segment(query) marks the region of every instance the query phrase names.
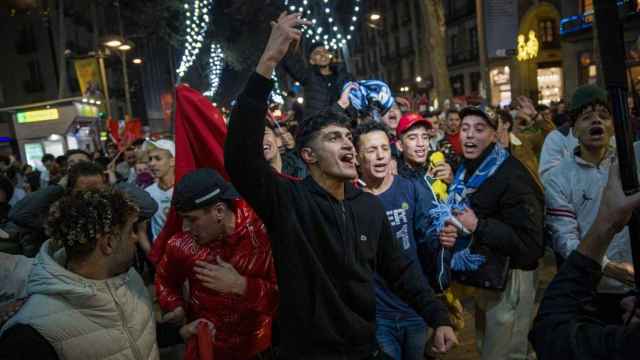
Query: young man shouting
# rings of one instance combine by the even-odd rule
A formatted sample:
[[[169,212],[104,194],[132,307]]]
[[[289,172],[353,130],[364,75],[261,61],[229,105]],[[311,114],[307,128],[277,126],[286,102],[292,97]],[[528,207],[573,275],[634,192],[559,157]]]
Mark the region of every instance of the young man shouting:
[[[391,289],[415,309],[422,319],[435,329],[435,348],[445,353],[457,340],[450,325],[447,310],[429,288],[418,263],[405,256],[395,240],[382,205],[376,198],[353,187],[351,183],[357,176],[355,150],[351,140],[351,132],[340,120],[323,114],[310,118],[299,133],[296,142],[302,158],[308,166],[310,175],[300,182],[280,177],[264,159],[262,146],[268,97],[273,85],[270,79],[272,72],[287,52],[292,42],[300,40],[302,34],[296,27],[310,23],[300,18],[300,14],[283,14],[274,25],[269,41],[258,65],[232,113],[225,151],[225,165],[234,185],[264,221],[271,239],[281,298],[279,314],[281,342],[280,354],[283,359],[373,359],[384,358],[377,344],[375,336],[375,301],[373,277],[376,272],[387,281]]]
[[[413,261],[418,262],[417,244],[426,241],[426,231],[429,222],[428,211],[434,200],[432,193],[424,191],[424,186],[415,184],[414,181],[395,175],[390,171],[391,155],[391,144],[384,125],[376,122],[361,124],[354,132],[354,143],[358,151],[358,161],[361,178],[366,184],[364,191],[377,196],[382,203],[396,240],[405,255]],[[376,314],[376,337],[384,352],[395,359],[418,360],[424,358],[424,352],[427,339],[427,325],[417,313],[389,289],[384,280],[379,276],[375,276]]]

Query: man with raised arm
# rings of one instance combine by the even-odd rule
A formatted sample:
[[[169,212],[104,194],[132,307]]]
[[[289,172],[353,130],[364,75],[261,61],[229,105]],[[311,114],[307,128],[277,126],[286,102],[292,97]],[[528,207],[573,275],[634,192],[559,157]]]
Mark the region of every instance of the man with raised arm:
[[[296,145],[311,174],[303,180],[292,180],[279,176],[264,158],[262,142],[269,94],[273,86],[270,76],[293,42],[301,39],[300,25],[310,24],[298,14],[282,14],[273,27],[267,46],[257,67],[232,113],[225,150],[225,165],[233,184],[264,221],[271,241],[281,299],[279,310],[280,354],[283,359],[384,359],[375,338],[375,300],[373,280],[374,273],[381,275],[396,294],[413,308],[435,331],[434,351],[447,352],[457,340],[450,325],[447,309],[434,295],[422,273],[419,264],[405,256],[395,240],[382,205],[376,197],[355,188],[351,182],[357,177],[355,148],[352,143],[350,130],[342,120],[330,115],[320,114],[309,119],[297,134]]]

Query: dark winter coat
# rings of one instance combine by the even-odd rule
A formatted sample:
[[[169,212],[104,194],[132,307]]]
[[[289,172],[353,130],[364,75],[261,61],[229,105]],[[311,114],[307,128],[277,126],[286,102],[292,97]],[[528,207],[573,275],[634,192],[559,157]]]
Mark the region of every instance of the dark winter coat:
[[[304,60],[300,56],[292,55],[288,55],[281,64],[281,68],[293,78],[301,83],[304,89],[304,113],[303,118],[306,119],[330,108],[339,98],[345,83],[353,80],[353,76],[347,71],[344,65],[340,64],[331,65],[332,74],[328,76],[322,75],[318,66],[310,65],[305,64]]]

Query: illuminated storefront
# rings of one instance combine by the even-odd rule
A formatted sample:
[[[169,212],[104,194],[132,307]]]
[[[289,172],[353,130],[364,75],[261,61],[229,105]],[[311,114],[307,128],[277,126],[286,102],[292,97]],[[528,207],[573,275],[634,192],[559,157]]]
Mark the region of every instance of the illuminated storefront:
[[[558,102],[562,99],[563,87],[562,68],[558,67],[548,67],[546,68],[538,68],[537,72],[538,94],[538,102],[549,106],[552,102]]]
[[[32,166],[41,166],[40,161],[43,155],[47,153],[57,156],[63,155],[69,149],[81,149],[93,152],[99,145],[99,129],[98,106],[83,102],[79,99],[72,98],[37,104],[33,104],[0,109],[1,112],[11,114],[16,141],[21,159]]]
[[[500,67],[490,70],[490,80],[492,105],[501,107],[510,106],[512,98],[511,93],[511,84],[510,69],[507,65],[503,67]]]

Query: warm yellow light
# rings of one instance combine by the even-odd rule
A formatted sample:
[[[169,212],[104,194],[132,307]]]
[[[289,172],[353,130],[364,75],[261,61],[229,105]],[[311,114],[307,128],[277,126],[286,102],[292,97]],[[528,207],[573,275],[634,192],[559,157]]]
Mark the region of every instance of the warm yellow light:
[[[112,48],[116,48],[121,46],[122,44],[123,43],[119,40],[114,40],[116,39],[105,42],[104,45],[105,45]]]
[[[118,49],[121,51],[127,51],[132,49],[132,46],[128,44],[123,44],[119,46],[118,45]]]
[[[534,31],[532,29],[528,34],[528,40],[525,41],[525,35],[522,34],[518,35],[517,56],[517,61],[525,61],[533,59],[537,57],[539,52],[539,42]]]
[[[372,13],[370,16],[370,20],[373,21],[377,21],[381,19],[381,15],[378,13]]]
[[[143,62],[144,61],[140,58],[135,58],[131,61],[135,64],[142,64]]]

